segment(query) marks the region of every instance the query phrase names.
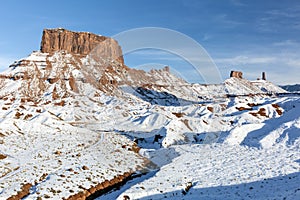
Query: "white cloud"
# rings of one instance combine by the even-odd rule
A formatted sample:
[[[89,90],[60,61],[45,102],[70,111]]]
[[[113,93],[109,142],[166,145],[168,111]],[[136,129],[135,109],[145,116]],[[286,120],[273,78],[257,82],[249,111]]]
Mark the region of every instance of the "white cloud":
[[[169,55],[171,54],[166,51],[157,49],[146,48],[146,49],[137,50],[132,52],[127,53],[130,54],[132,54],[142,56],[158,56],[165,55]]]
[[[204,37],[203,35],[202,41],[206,41],[211,39],[214,37],[210,34],[204,34]]]
[[[200,52],[198,48],[188,48],[182,47],[184,48],[173,49],[170,52],[166,50],[162,50],[153,48],[139,50],[128,53],[128,55],[135,56],[140,56],[141,58],[150,60],[155,61],[163,60],[170,61],[177,61],[198,62],[206,62],[210,61],[210,59],[209,54],[207,54],[201,51]],[[185,53],[181,55],[182,51],[183,52]],[[206,52],[204,48],[202,49]]]
[[[285,41],[277,42],[273,43],[274,46],[280,46],[278,47],[285,46],[294,46],[295,47],[300,46],[300,43],[293,40],[283,40]]]
[[[276,58],[274,57],[266,57],[252,56],[250,57],[248,56],[241,55],[239,56],[228,58],[222,58],[214,59],[215,62],[219,64],[224,64],[237,65],[254,64],[266,64],[271,63],[276,61]]]
[[[300,28],[299,22],[300,18],[300,6],[291,6],[287,8],[278,9],[268,10],[264,12],[262,17],[256,22],[258,30],[265,32],[271,32],[273,33],[277,31],[281,31],[283,30],[286,32],[293,30],[299,30]]]
[[[141,50],[135,51],[128,53],[128,55],[140,57],[144,59],[155,61],[163,60],[176,61],[184,60],[179,56],[166,51],[153,49],[145,49]]]
[[[244,24],[243,22],[231,19],[229,17],[227,14],[221,14],[216,16],[215,16],[214,20],[219,23],[223,26],[229,28],[233,28],[240,25]]]
[[[289,8],[285,9],[283,9],[277,10],[279,9],[270,10],[266,11],[266,14],[275,18],[279,17],[282,18],[280,17],[291,18],[296,18],[300,17],[300,12],[299,14],[300,8],[296,6],[296,7]]]
[[[230,0],[231,3],[235,6],[246,6],[246,4],[242,2],[240,1],[242,0]]]

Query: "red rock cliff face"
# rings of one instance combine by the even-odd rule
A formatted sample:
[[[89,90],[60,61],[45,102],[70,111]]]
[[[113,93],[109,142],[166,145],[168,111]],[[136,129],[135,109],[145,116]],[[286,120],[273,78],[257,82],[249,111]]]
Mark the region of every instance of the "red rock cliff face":
[[[77,54],[84,56],[91,54],[99,58],[112,59],[124,64],[121,48],[115,40],[111,38],[90,33],[86,32],[74,32],[59,28],[57,29],[44,29],[43,33],[41,45],[41,52],[46,53],[53,53],[57,51],[64,50],[70,53]]]
[[[230,76],[230,77],[241,78],[242,80],[243,76],[243,73],[239,71],[231,71]]]

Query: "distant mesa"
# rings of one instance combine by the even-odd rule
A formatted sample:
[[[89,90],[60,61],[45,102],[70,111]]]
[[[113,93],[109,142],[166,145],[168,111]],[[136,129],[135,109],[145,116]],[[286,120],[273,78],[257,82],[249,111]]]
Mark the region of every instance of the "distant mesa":
[[[231,71],[230,76],[231,77],[239,78],[242,79],[243,77],[243,73],[240,71]]]
[[[233,77],[242,79],[243,77],[243,73],[240,71],[235,71],[233,69],[230,73],[230,77]],[[264,72],[262,72],[262,75],[261,80],[266,80],[266,73]],[[257,78],[257,80],[260,80],[260,78]]]
[[[97,35],[92,33],[84,32],[75,32],[71,31],[61,28],[57,28],[55,29],[44,29],[41,44],[41,49],[40,49],[42,53],[48,53],[52,54],[58,51],[64,50],[69,53],[76,54],[80,56],[85,56],[89,54],[95,55],[98,57],[106,58],[110,58],[111,60],[115,60],[123,64],[124,64],[124,61],[121,48],[116,40],[108,37]]]

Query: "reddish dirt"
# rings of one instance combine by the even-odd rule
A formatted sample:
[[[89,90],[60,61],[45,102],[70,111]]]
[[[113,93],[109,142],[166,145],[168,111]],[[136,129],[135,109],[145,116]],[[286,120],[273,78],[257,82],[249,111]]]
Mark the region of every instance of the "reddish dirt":
[[[63,100],[57,103],[54,103],[54,105],[59,106],[64,106],[65,105],[65,101]]]
[[[209,107],[208,105],[207,109],[211,112],[213,112],[214,111],[213,107]]]
[[[91,196],[96,194],[97,193],[101,194],[100,193],[104,192],[110,188],[111,188],[115,187],[128,179],[132,174],[128,172],[125,172],[124,174],[117,176],[116,176],[111,180],[105,180],[104,182],[100,183],[95,186],[91,187],[92,188],[87,189],[81,186],[78,187],[81,189],[83,189],[83,191],[76,194],[72,195],[65,199],[66,200],[84,200],[88,198],[91,198]]]
[[[276,111],[278,115],[282,115],[283,114],[282,110],[278,109],[276,109]]]
[[[283,113],[283,111],[282,111],[280,106],[277,104],[273,104],[271,105],[275,108],[278,115],[282,115]]]
[[[33,115],[31,114],[27,114],[24,118],[24,120],[27,120],[33,117]]]
[[[248,103],[247,105],[250,107],[252,107],[262,105],[258,103]]]
[[[236,109],[240,111],[249,110],[253,110],[253,108],[251,107],[248,108],[244,107],[236,107]]]
[[[248,113],[254,116],[257,117],[260,115],[261,116],[268,117],[266,114],[266,109],[264,108],[260,108],[258,112],[250,112]]]
[[[17,112],[16,111],[15,118],[18,119],[23,115],[25,114]]]
[[[260,114],[262,116],[267,116],[266,113],[266,109],[264,108],[260,108],[258,112],[258,114]]]
[[[172,114],[179,118],[183,117],[185,114],[183,113],[175,113],[173,112]]]
[[[79,90],[76,83],[75,78],[72,76],[70,76],[69,80],[69,84],[71,88],[71,90],[77,93],[79,92]]]
[[[193,129],[189,126],[189,122],[186,118],[185,120],[181,120],[186,126],[189,130],[193,131]]]
[[[140,149],[140,147],[135,143],[133,143],[132,147],[131,145],[131,150],[136,153],[139,153]]]
[[[8,200],[19,200],[27,196],[28,195],[29,195],[30,188],[32,187],[32,184],[28,183],[24,184],[23,185],[21,188],[21,191],[18,191],[17,194],[12,196],[7,199]]]
[[[0,160],[4,159],[8,156],[2,154],[0,154]]]

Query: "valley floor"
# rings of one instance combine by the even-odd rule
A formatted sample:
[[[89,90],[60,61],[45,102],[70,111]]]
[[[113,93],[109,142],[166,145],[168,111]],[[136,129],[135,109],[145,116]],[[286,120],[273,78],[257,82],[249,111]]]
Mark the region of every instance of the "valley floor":
[[[169,149],[156,153],[152,152],[152,160],[156,161],[158,165],[166,158],[171,162],[165,165],[151,177],[145,177],[145,180],[133,185],[124,191],[116,191],[98,199],[124,199],[125,195],[132,199],[234,199],[300,199],[300,168],[299,164],[300,160],[300,141],[297,144],[290,147],[278,145],[267,149],[260,149],[237,145],[218,144],[196,145],[179,145]]]
[[[271,98],[270,97],[247,97],[227,98],[221,102],[213,102],[205,104],[193,104],[181,106],[172,106],[152,105],[146,102],[131,105],[126,102],[108,100],[102,104],[94,105],[88,98],[78,99],[80,107],[67,106],[63,107],[20,105],[16,102],[0,101],[2,106],[0,121],[0,200],[18,195],[26,186],[27,190],[22,199],[71,199],[76,195],[85,193],[86,197],[98,191],[106,191],[99,199],[191,199],[300,199],[300,99],[296,97]],[[121,187],[109,192],[104,189],[137,174],[146,174],[133,179]],[[82,120],[71,121],[73,115]]]

